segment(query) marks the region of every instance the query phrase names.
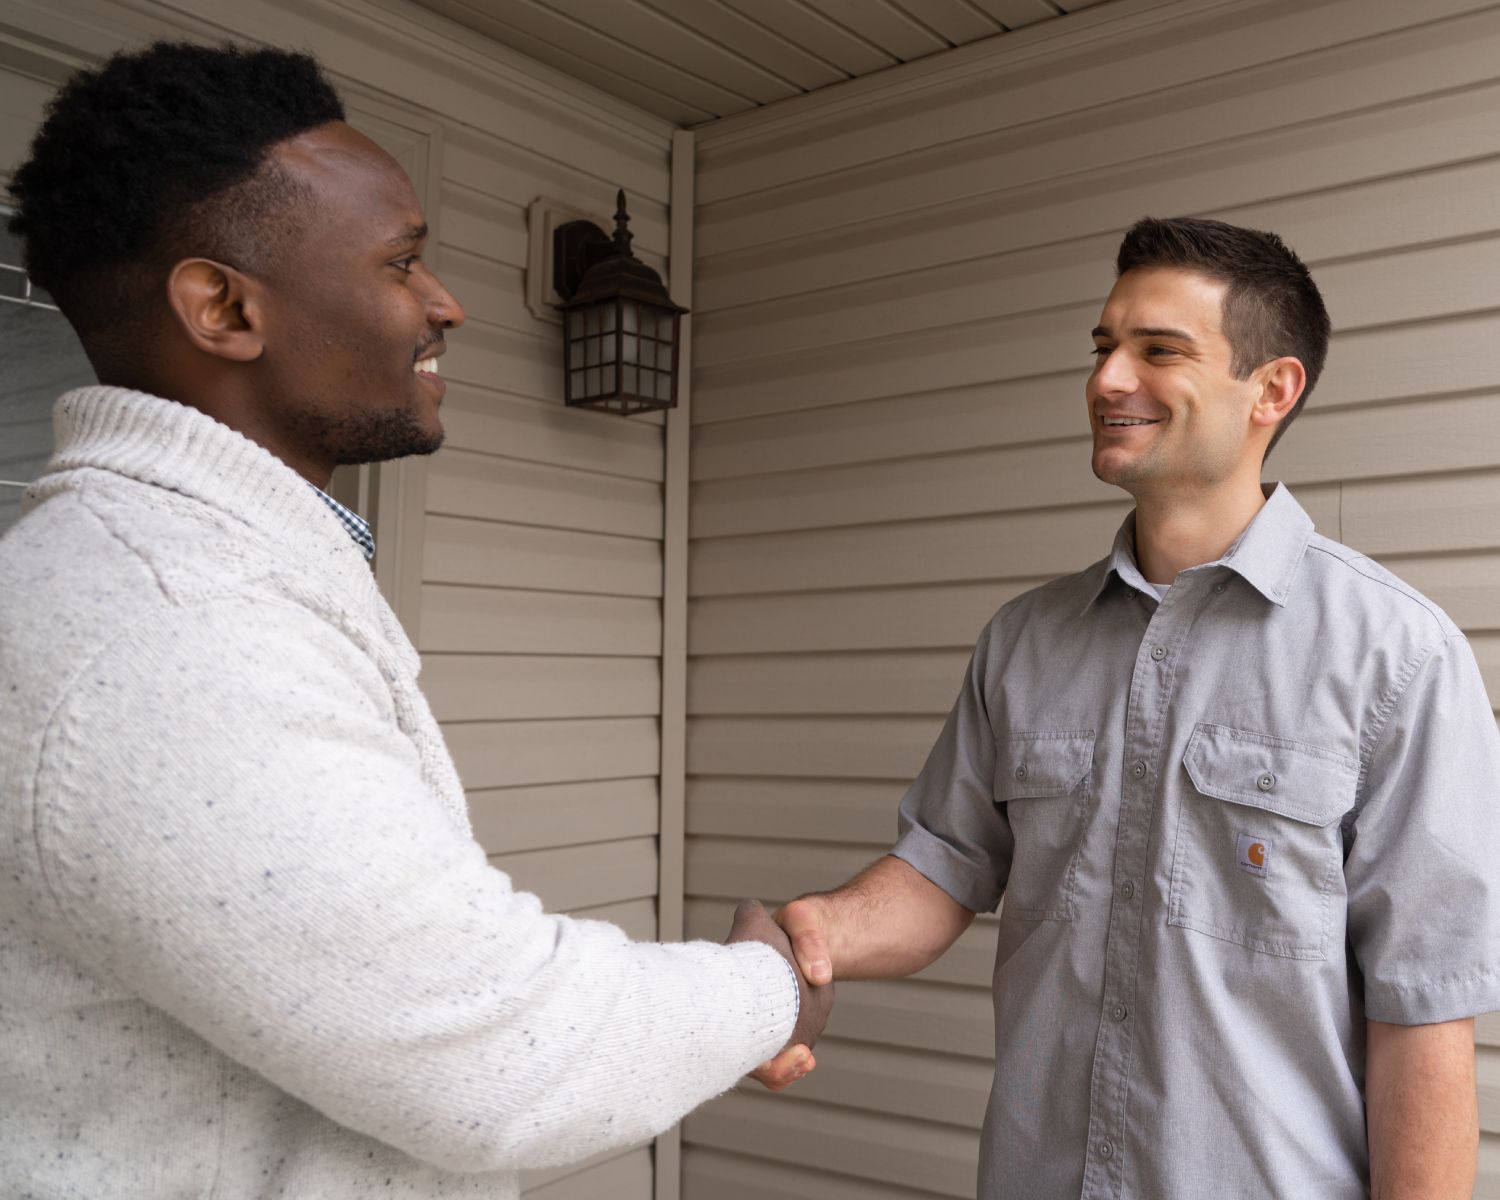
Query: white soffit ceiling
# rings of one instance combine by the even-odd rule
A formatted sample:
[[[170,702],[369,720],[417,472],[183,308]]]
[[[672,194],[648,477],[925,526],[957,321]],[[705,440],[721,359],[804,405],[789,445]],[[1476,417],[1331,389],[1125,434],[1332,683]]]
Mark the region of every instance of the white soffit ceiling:
[[[682,127],[742,112],[1092,6],[1105,0],[416,0],[422,6]]]

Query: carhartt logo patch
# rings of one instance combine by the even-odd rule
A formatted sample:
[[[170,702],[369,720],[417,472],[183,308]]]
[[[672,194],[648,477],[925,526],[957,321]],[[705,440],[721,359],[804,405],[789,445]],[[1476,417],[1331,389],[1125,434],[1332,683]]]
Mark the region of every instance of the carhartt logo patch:
[[[1266,876],[1271,844],[1269,840],[1258,835],[1239,833],[1238,838],[1238,863],[1241,869],[1260,877]]]

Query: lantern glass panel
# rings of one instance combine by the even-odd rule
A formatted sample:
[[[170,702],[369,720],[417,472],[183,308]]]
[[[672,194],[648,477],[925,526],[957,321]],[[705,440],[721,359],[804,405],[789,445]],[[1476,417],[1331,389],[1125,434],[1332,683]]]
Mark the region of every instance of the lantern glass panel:
[[[639,316],[636,303],[625,299],[621,304],[621,314],[624,332],[631,334],[639,332]]]
[[[569,346],[569,369],[576,369],[584,366],[584,347],[582,342],[573,339]]]
[[[621,361],[628,364],[634,364],[641,360],[640,353],[640,340],[635,334],[624,334],[621,340]]]
[[[616,303],[608,302],[600,307],[601,332],[606,333],[612,333],[616,327]]]
[[[637,393],[639,388],[638,382],[639,372],[635,366],[624,366],[622,370],[623,386],[622,391],[629,393]]]
[[[656,379],[655,398],[661,401],[669,400],[671,395],[671,376],[669,371],[662,371],[657,373]]]

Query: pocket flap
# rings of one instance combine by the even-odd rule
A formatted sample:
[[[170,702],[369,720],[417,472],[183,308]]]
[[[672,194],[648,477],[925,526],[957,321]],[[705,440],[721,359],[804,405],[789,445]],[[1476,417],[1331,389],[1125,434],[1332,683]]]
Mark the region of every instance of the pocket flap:
[[[1184,756],[1184,764],[1196,789],[1205,795],[1278,814],[1315,826],[1325,827],[1353,807],[1359,774],[1359,762],[1336,753],[1279,737],[1205,723],[1197,724]]]
[[[996,779],[997,793],[1001,799],[1008,800],[1069,794],[1076,788],[1092,768],[1095,731],[1087,730],[1016,733],[997,744]]]

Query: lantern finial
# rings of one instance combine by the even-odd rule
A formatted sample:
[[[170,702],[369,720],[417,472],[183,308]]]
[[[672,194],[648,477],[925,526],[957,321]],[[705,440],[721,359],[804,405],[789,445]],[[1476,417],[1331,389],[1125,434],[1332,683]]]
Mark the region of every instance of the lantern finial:
[[[614,215],[615,223],[615,231],[613,237],[614,252],[622,256],[629,256],[631,252],[631,244],[633,240],[633,234],[628,230],[629,215],[626,209],[625,194],[621,188],[617,193],[617,209]]]

